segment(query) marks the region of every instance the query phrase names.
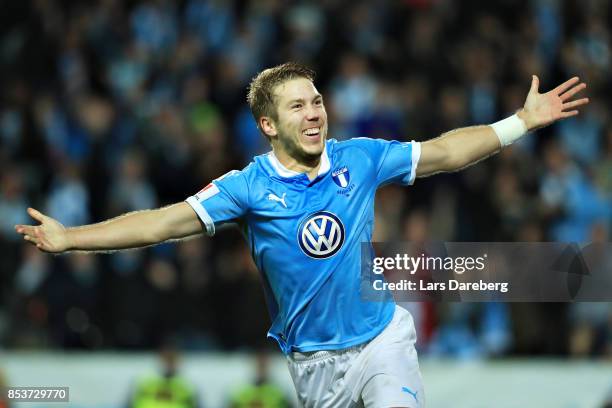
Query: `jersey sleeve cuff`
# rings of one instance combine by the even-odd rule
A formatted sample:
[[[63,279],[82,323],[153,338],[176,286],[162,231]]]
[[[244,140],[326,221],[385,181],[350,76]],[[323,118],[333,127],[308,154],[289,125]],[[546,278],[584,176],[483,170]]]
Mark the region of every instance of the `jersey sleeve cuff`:
[[[411,168],[410,172],[409,185],[411,185],[414,183],[416,176],[416,172],[421,153],[421,143],[419,142],[412,141],[411,158]]]
[[[205,227],[205,231],[208,236],[213,236],[215,233],[215,227],[214,223],[212,219],[202,204],[193,196],[191,196],[185,200],[193,209],[197,215],[203,223]]]

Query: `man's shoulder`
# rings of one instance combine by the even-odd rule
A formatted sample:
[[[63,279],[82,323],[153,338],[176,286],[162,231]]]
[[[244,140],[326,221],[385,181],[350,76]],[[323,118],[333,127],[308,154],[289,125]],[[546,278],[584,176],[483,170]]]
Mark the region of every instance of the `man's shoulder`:
[[[212,183],[219,189],[236,197],[242,197],[247,202],[249,201],[250,189],[254,184],[254,182],[257,177],[257,167],[254,163],[250,163],[241,170],[234,169],[229,171],[213,180]]]
[[[365,137],[354,137],[349,139],[338,141],[335,139],[330,139],[330,142],[333,142],[335,145],[335,149],[354,148],[362,148],[380,144],[386,142],[382,139],[373,138]]]
[[[261,174],[258,164],[254,160],[243,168],[239,170],[237,169],[231,170],[212,181],[216,182],[223,181],[228,182],[226,181],[234,182],[238,181],[243,182],[250,182],[256,177],[260,176]]]
[[[341,141],[337,141],[334,139],[329,140],[333,143],[333,151],[340,154],[347,153],[351,155],[358,155],[362,153],[368,156],[381,150],[384,149],[386,140],[363,137],[357,137]]]

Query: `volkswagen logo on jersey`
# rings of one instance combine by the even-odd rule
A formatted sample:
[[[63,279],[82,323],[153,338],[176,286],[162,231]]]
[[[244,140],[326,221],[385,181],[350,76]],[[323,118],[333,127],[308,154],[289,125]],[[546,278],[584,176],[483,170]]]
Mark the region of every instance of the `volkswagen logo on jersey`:
[[[350,178],[349,169],[345,166],[344,166],[332,172],[332,176],[333,180],[338,186],[342,188],[346,188],[349,184]]]
[[[298,229],[298,240],[300,247],[304,253],[310,257],[318,259],[322,259],[331,257],[339,251],[343,244],[345,236],[345,232],[343,224],[335,214],[325,211],[319,211],[307,217],[302,223]]]

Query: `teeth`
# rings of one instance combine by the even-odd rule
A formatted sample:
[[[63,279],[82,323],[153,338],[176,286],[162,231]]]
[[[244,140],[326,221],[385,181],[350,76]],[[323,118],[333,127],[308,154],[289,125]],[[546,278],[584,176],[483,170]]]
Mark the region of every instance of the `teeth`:
[[[319,128],[310,128],[312,129],[308,129],[303,132],[306,135],[314,135],[319,133]]]

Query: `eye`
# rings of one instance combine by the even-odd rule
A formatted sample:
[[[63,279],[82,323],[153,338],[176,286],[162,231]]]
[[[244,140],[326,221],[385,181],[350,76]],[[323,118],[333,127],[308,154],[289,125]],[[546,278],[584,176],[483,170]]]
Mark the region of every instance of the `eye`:
[[[322,99],[317,99],[315,102],[316,105],[322,105],[323,101],[322,103]]]
[[[290,107],[293,109],[298,109],[302,107],[302,104],[295,104]]]

